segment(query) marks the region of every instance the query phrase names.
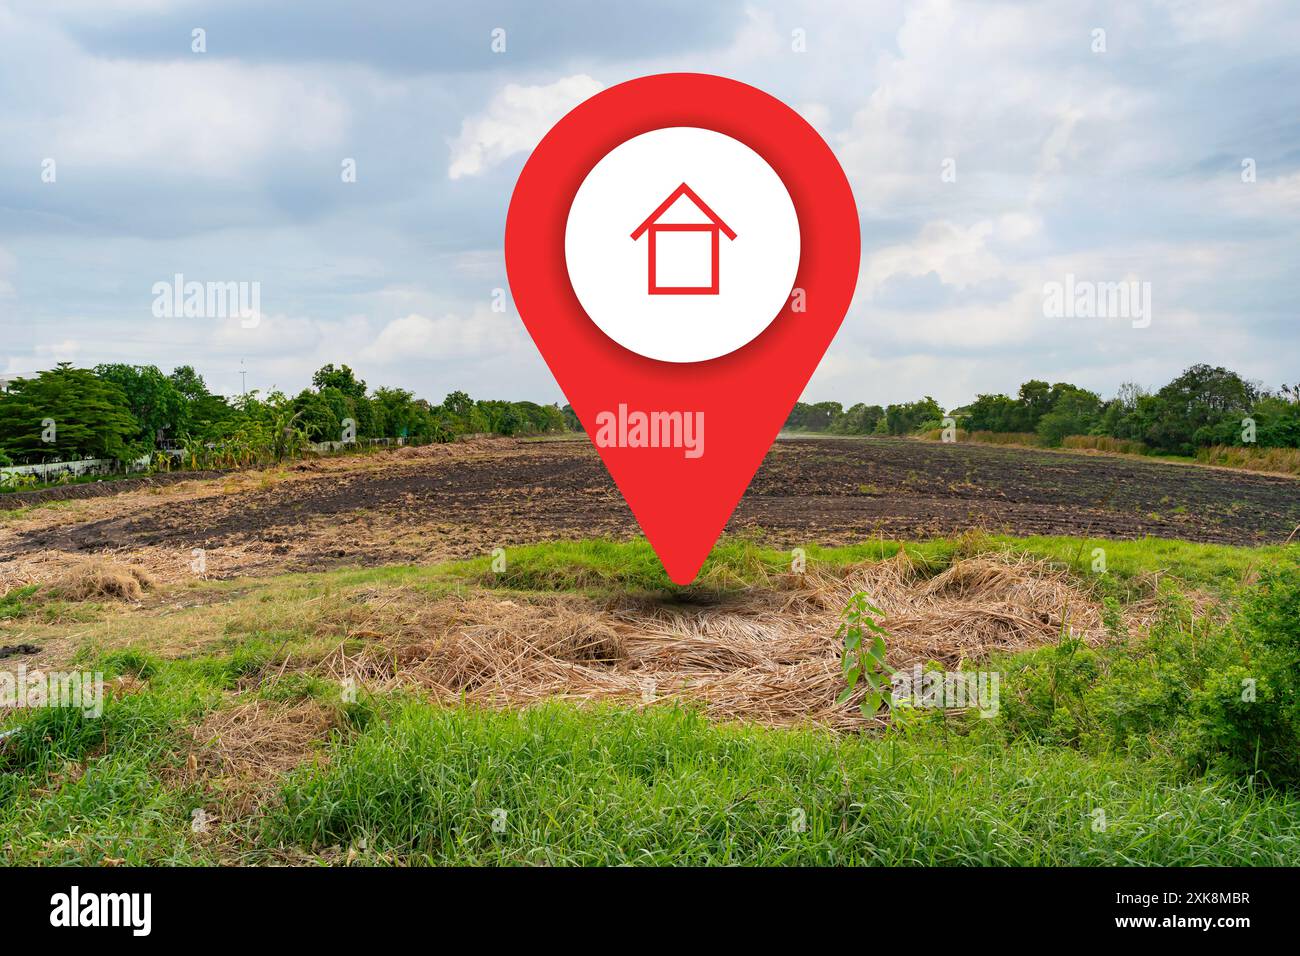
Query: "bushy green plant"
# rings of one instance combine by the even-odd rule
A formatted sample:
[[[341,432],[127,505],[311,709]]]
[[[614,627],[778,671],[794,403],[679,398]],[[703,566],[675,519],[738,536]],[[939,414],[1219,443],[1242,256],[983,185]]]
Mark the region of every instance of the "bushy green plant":
[[[1087,711],[1086,696],[1099,676],[1101,665],[1098,654],[1080,639],[1064,634],[1058,643],[1016,656],[1007,661],[1005,683],[1001,693],[1000,716],[1004,730],[1011,736],[1052,744],[1078,744],[1084,734]]]
[[[1244,644],[1245,660],[1211,669],[1191,697],[1188,724],[1182,733],[1184,757],[1195,766],[1215,766],[1235,775],[1253,775],[1276,787],[1300,785],[1300,571],[1293,569],[1270,569],[1263,573],[1259,582],[1247,597],[1232,626]]]
[[[1056,745],[1072,745],[1096,753],[1124,752],[1165,759],[1197,774],[1209,770],[1278,787],[1300,786],[1300,569],[1288,568],[1266,571],[1228,625],[1197,619],[1184,599],[1167,594],[1164,609],[1144,638],[1100,649],[1089,648],[1076,638],[1066,637],[1054,645],[1007,659],[999,726],[1005,735]]]

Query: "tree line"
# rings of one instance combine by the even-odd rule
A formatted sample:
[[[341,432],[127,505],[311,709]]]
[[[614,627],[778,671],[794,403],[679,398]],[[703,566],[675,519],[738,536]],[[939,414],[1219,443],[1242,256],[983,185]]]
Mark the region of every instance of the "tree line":
[[[1113,398],[1103,400],[1098,393],[1070,384],[1031,380],[1022,385],[1015,396],[982,393],[971,403],[946,414],[931,396],[914,402],[883,406],[856,404],[845,410],[839,402],[797,403],[784,425],[788,430],[834,434],[908,435],[944,428],[946,416],[965,431],[1029,435],[1043,445],[1058,446],[1073,436],[1102,436],[1137,444],[1152,453],[1194,456],[1196,449],[1213,446],[1300,447],[1300,385],[1283,385],[1273,392],[1225,368],[1197,363],[1157,391],[1148,391],[1135,384],[1123,384]]]
[[[183,449],[189,464],[232,467],[294,456],[310,442],[386,439],[415,443],[446,442],[467,434],[522,435],[582,430],[570,406],[476,399],[455,390],[435,405],[402,388],[369,387],[346,365],[327,364],[314,373],[311,386],[292,396],[278,390],[228,397],[212,394],[192,367],[180,366],[167,375],[154,366],[103,364],[86,370],[63,363],[32,377],[14,379],[0,395],[0,465],[94,458],[134,460],[164,448]],[[1198,448],[1217,446],[1300,448],[1300,384],[1270,391],[1225,368],[1198,363],[1155,392],[1127,383],[1110,400],[1072,384],[1030,380],[1015,395],[985,394],[947,414],[930,395],[912,402],[883,405],[858,403],[846,409],[838,402],[796,403],[784,426],[791,431],[852,435],[911,435],[944,428],[946,420],[969,432],[1027,436],[1052,447],[1079,436],[1099,436],[1129,443],[1151,453],[1194,455]]]
[[[529,402],[477,401],[457,390],[435,405],[402,388],[370,388],[346,365],[327,364],[313,375],[311,386],[292,396],[278,390],[227,397],[211,393],[200,375],[190,366],[180,366],[167,375],[152,365],[102,364],[88,370],[63,363],[32,377],[15,379],[0,394],[0,465],[95,458],[132,461],[164,449],[182,449],[191,464],[237,466],[294,456],[310,442],[386,439],[416,443],[445,442],[467,434],[520,435],[567,431],[566,409]]]

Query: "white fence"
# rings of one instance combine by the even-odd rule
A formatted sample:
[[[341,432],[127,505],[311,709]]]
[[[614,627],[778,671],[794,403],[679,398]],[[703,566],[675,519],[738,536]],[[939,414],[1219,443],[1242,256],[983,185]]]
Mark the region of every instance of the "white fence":
[[[113,459],[87,459],[65,462],[0,467],[0,490],[12,482],[12,478],[34,476],[39,483],[54,482],[65,475],[74,478],[90,475],[112,474],[124,471],[129,473],[147,470],[154,459],[147,455],[124,464]],[[405,438],[378,438],[374,439],[359,439],[352,442],[331,442],[307,443],[313,453],[329,453],[369,445],[400,447],[408,443]],[[159,449],[159,453],[179,457],[184,455],[183,449]]]
[[[307,443],[309,450],[317,454],[342,451],[351,448],[358,448],[362,446],[390,446],[397,447],[406,445],[406,438],[385,438],[357,439],[347,442],[337,441],[311,442]]]
[[[87,475],[108,474],[123,470],[121,463],[113,459],[85,459],[74,461],[0,467],[0,485],[5,484],[5,476],[35,476],[40,483],[54,481],[65,475],[76,478]],[[149,466],[151,460],[149,456],[143,457],[126,463],[125,471],[131,472],[143,470]]]

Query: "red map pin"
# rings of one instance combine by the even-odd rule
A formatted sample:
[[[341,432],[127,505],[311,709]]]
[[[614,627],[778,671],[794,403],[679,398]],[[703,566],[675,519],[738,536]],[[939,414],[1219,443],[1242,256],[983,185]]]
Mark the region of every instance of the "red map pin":
[[[523,321],[672,581],[692,582],[849,309],[859,270],[860,240],[856,206],[849,184],[831,149],[801,116],[768,94],[736,81],[704,74],[667,74],[636,79],[600,93],[573,109],[546,135],[525,164],[512,196],[506,224],[505,253],[511,291]]]

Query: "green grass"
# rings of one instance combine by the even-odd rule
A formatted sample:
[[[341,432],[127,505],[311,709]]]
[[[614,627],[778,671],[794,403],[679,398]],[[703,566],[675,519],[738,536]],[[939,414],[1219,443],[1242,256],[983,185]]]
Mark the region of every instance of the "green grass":
[[[712,725],[693,713],[668,708],[641,712],[551,705],[519,713],[496,713],[388,699],[361,732],[337,735],[327,767],[293,773],[282,785],[283,799],[265,817],[222,824],[238,845],[241,862],[272,862],[287,850],[337,860],[339,848],[367,847],[364,862],[418,864],[658,864],[1285,865],[1300,857],[1300,801],[1207,778],[1188,783],[1139,763],[1024,743],[1009,745],[934,733],[888,739]],[[90,740],[42,727],[50,751],[25,768],[7,766],[0,788],[0,857],[8,864],[195,864],[231,861],[230,853],[190,831],[191,812],[214,798],[197,787],[174,785],[164,774],[184,762],[176,729],[213,705],[191,670],[105,715],[110,727]],[[506,811],[504,833],[491,829],[497,809]]]
[[[89,717],[75,709],[51,708],[22,713],[8,722],[17,733],[4,741],[0,764],[0,860],[11,865],[95,865],[114,860],[133,865],[200,862],[204,855],[190,844],[188,825],[191,808],[200,804],[191,789],[168,784],[166,774],[184,764],[186,727],[221,702],[221,688],[201,662],[177,661],[162,664],[134,654],[96,660],[107,678],[138,670],[150,676],[140,692],[107,698],[101,718]]]
[[[300,772],[285,787],[285,804],[268,819],[263,840],[311,849],[365,845],[377,861],[444,864],[941,865],[1239,864],[1284,865],[1300,857],[1300,804],[1293,799],[1249,793],[1230,783],[1208,780],[1185,784],[1153,775],[1140,765],[1033,745],[994,746],[962,738],[876,739],[709,724],[693,713],[664,709],[641,713],[551,705],[519,713],[490,713],[409,703],[334,751],[328,769]]]
[[[725,536],[714,548],[694,584],[684,588],[672,583],[646,540],[616,541],[600,539],[555,541],[506,549],[506,570],[493,572],[491,556],[434,565],[393,565],[280,575],[270,587],[289,589],[300,599],[315,597],[323,590],[378,586],[408,586],[443,593],[469,586],[520,592],[576,591],[600,596],[642,592],[735,591],[762,584],[791,571],[792,553],[761,546],[746,538]],[[1186,584],[1228,593],[1251,572],[1270,565],[1300,564],[1300,540],[1288,546],[1238,547],[1153,538],[1124,541],[1056,536],[1025,537],[972,535],[965,538],[905,542],[877,539],[843,547],[804,546],[808,566],[840,568],[856,563],[893,558],[904,547],[911,559],[931,574],[941,572],[957,558],[983,552],[1019,553],[1043,559],[1078,572],[1086,582],[1097,579],[1091,571],[1094,547],[1106,550],[1107,574],[1123,583],[1152,572],[1169,576]],[[265,580],[193,583],[193,591],[259,590],[269,586]]]
[[[1252,573],[1269,566],[1300,565],[1300,542],[1285,546],[1234,547],[1151,537],[1133,540],[1085,539],[1061,536],[1039,536],[1019,538],[999,536],[992,539],[999,548],[1031,554],[1090,575],[1094,548],[1103,548],[1107,574],[1122,580],[1130,580],[1141,575],[1156,574],[1168,575],[1187,585],[1223,590],[1241,582]]]
[[[20,618],[32,612],[34,603],[33,598],[39,589],[38,585],[32,585],[13,589],[0,596],[0,621]]]
[[[836,567],[894,557],[902,547],[924,568],[937,574],[958,558],[983,551],[1021,553],[1067,567],[1092,581],[1093,548],[1104,549],[1107,574],[1123,582],[1148,574],[1165,574],[1191,586],[1231,590],[1252,571],[1281,564],[1300,564],[1300,542],[1287,546],[1241,547],[1152,538],[1124,541],[1057,536],[1018,537],[973,535],[963,539],[938,539],[904,543],[884,539],[831,548],[811,545],[804,548],[809,566],[820,564]],[[489,556],[432,568],[378,568],[350,574],[346,580],[357,583],[362,581],[457,582],[520,591],[682,591],[670,582],[648,543],[640,539],[623,542],[600,540],[564,541],[513,548],[506,551],[506,570],[494,573]],[[792,553],[762,547],[746,539],[731,537],[718,542],[691,588],[732,590],[760,584],[772,576],[790,572]]]
[[[28,484],[23,484],[19,487],[11,482],[5,484],[0,492],[0,502],[4,501],[4,494],[38,491],[67,486],[89,484],[95,484],[122,480],[142,473],[136,472],[131,474],[121,473],[72,476],[67,476],[50,481],[38,481]]]
[[[183,789],[163,785],[149,756],[117,751],[91,760],[78,776],[73,765],[65,772],[37,779],[10,773],[0,775],[0,861],[6,865],[192,865],[215,861],[211,854],[193,843],[188,825],[191,811],[199,803]]]
[[[6,507],[10,502],[0,493],[0,524],[25,517],[36,510],[65,510],[74,511],[85,507],[86,501],[82,499],[53,500],[12,508]]]

